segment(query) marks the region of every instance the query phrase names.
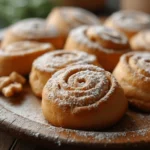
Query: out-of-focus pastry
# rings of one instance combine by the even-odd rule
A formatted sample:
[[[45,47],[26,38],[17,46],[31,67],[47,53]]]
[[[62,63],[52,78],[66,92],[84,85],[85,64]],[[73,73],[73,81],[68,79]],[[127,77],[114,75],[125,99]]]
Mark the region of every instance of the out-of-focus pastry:
[[[132,39],[131,37],[130,43],[132,50],[137,51],[149,51],[150,53],[150,30],[144,30],[140,32],[134,36],[133,37]]]
[[[110,27],[113,28],[114,28],[124,33],[129,39],[140,31],[144,29],[146,29],[150,28],[150,15],[143,12],[137,11],[133,11],[133,10],[131,11],[127,10],[125,11],[119,11],[115,13],[114,13],[105,21],[105,25]]]
[[[27,41],[19,41],[21,42],[17,42],[13,43],[2,49],[1,48],[0,55],[0,76],[4,76],[8,75],[14,71],[23,75],[26,75],[30,73],[31,69],[32,63],[36,58],[45,53],[53,50],[54,49],[52,45],[49,43],[43,43]]]
[[[57,48],[62,48],[64,44],[65,40],[66,36],[65,38],[62,34],[61,35],[55,26],[51,26],[51,28],[47,28],[46,23],[44,19],[36,18],[32,18],[28,19],[22,20],[14,24],[8,28],[5,34],[2,42],[2,46],[3,48],[7,46],[12,43],[19,41],[25,41],[23,40],[33,41],[42,42],[51,43]]]
[[[97,16],[90,12],[84,9],[76,7],[57,7],[52,10],[47,19],[47,25],[51,27],[52,26],[54,26],[58,28],[60,32],[64,34],[64,35],[68,35],[69,32],[73,29],[79,26],[84,25],[101,25],[100,20]]]

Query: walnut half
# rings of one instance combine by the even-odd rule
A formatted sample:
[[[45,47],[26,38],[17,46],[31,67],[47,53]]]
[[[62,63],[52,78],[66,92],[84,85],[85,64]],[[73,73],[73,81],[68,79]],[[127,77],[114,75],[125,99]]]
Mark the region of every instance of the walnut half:
[[[12,83],[2,89],[2,92],[5,97],[10,97],[16,94],[16,93],[20,93],[23,89],[22,84],[18,83]]]
[[[5,97],[10,97],[16,94],[16,93],[20,93],[23,89],[23,84],[25,84],[26,80],[25,78],[16,72],[12,72],[9,76],[0,77],[0,92],[2,92]]]
[[[12,72],[9,77],[11,78],[9,79],[13,82],[16,82],[22,84],[24,84],[26,81],[26,79],[22,76],[16,72]]]
[[[7,77],[3,76],[5,77],[0,77],[0,91],[5,87],[12,83],[12,82],[9,77],[5,76]]]

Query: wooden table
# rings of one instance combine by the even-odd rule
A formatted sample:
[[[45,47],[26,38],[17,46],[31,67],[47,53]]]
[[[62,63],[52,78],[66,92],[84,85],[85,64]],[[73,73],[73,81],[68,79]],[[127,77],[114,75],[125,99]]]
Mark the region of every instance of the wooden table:
[[[48,150],[38,145],[25,141],[18,139],[15,138],[10,135],[7,134],[1,131],[0,132],[0,150]]]

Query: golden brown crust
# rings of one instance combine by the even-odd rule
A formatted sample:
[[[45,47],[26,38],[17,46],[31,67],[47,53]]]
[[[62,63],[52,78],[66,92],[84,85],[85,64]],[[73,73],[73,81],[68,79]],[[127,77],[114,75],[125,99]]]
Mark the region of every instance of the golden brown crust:
[[[53,50],[54,49],[52,45],[49,43],[42,43],[27,41],[20,41],[22,42],[18,42],[11,44],[0,51],[0,76],[3,76],[8,75],[12,72],[15,71],[23,75],[29,74],[29,72],[30,72],[33,60],[37,58],[39,56],[45,53]]]
[[[107,70],[112,71],[118,62],[121,55],[124,53],[128,52],[130,49],[130,47],[127,39],[124,35],[117,31],[103,26],[83,26],[72,30],[72,31],[69,35],[69,36],[66,42],[65,47],[67,49],[77,49],[82,51],[86,51],[88,53],[93,54],[96,56],[97,56],[99,63]]]
[[[7,46],[12,43],[19,41],[25,41],[25,40],[41,42],[51,43],[57,48],[62,48],[64,44],[66,38],[67,37],[61,34],[60,34],[56,27],[52,26],[50,27],[52,28],[47,28],[46,23],[44,19],[36,18],[29,18],[31,19],[26,19],[19,22],[9,27],[5,34],[5,35],[2,42],[2,46],[3,48]]]
[[[57,7],[52,10],[52,11],[49,15],[47,19],[47,22],[48,26],[54,26],[58,28],[60,32],[66,35],[68,35],[68,34],[72,29],[82,25],[94,25],[99,24],[100,26],[100,19],[90,12],[81,8],[75,7]]]
[[[129,39],[141,30],[150,28],[150,16],[147,14],[142,12],[136,11],[131,11],[127,10],[125,11],[119,11],[113,14],[105,21],[105,25],[110,27],[113,28],[114,28],[124,33]]]
[[[30,84],[34,93],[38,96],[41,97],[42,95],[42,91],[44,86],[50,77],[57,71],[70,65],[77,64],[83,64],[83,63],[96,65],[100,66],[95,56],[91,55],[88,54],[84,52],[80,52],[75,50],[71,51],[63,50],[58,50],[53,52],[47,53],[44,55],[40,57],[35,60],[32,66],[32,70],[30,76]]]
[[[131,104],[140,109],[144,111],[146,111],[150,112],[150,94],[149,96],[150,90],[150,62],[150,53],[144,52],[133,52],[125,54],[121,57],[120,61],[115,69],[113,73],[116,78],[124,90],[126,96]]]
[[[131,38],[130,43],[132,50],[137,51],[150,51],[150,30],[144,30],[140,32]]]
[[[42,107],[43,113],[45,117],[52,125],[59,126],[67,128],[80,129],[101,129],[106,128],[111,126],[119,120],[123,116],[127,109],[127,101],[124,95],[123,91],[116,81],[114,77],[108,72],[96,66],[92,65],[73,65],[75,66],[70,66],[55,73],[52,77],[46,84],[43,90],[42,97]]]

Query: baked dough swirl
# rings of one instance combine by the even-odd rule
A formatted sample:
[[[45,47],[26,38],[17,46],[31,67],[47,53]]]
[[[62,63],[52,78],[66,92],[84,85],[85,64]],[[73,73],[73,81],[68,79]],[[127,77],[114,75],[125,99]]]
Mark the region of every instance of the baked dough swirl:
[[[84,9],[76,7],[57,7],[52,10],[52,11],[49,15],[47,19],[47,22],[48,26],[56,26],[59,30],[61,32],[68,35],[68,34],[72,29],[82,25],[100,25],[100,19],[90,12]]]
[[[30,76],[30,84],[34,93],[38,96],[41,97],[42,95],[42,91],[44,86],[50,77],[57,71],[70,65],[77,64],[83,64],[83,63],[96,65],[100,66],[95,56],[93,55],[88,54],[84,52],[82,52],[75,50],[71,51],[63,50],[58,50],[53,52],[47,53],[45,54],[35,60],[32,66],[32,70]]]
[[[150,51],[150,30],[144,30],[140,32],[134,36],[133,37],[132,39],[131,37],[130,43],[132,50],[139,51]]]
[[[36,58],[45,53],[53,50],[54,49],[52,45],[49,43],[42,43],[27,41],[21,41],[19,42],[13,43],[3,49],[1,49],[0,54],[0,76],[6,76],[10,74],[10,73],[14,71],[19,73],[23,75],[28,75],[31,70],[32,63]]]
[[[124,90],[126,96],[131,104],[136,107],[144,111],[146,111],[150,112],[150,87],[150,53],[146,52],[133,52],[125,54],[121,57],[120,61],[115,69],[113,73],[117,80],[120,84]]]
[[[127,10],[125,11],[119,11],[115,13],[114,13],[106,20],[105,25],[110,27],[113,28],[114,28],[124,33],[129,39],[134,35],[140,31],[144,29],[146,29],[150,28],[150,15],[147,14],[143,12],[137,11],[133,11],[133,10],[131,11]]]
[[[31,18],[29,19],[25,19],[18,22],[14,24],[8,28],[5,34],[2,42],[2,46],[3,48],[7,46],[12,43],[19,41],[26,41],[24,40],[33,41],[42,42],[51,43],[57,48],[62,48],[64,44],[66,37],[65,37],[61,34],[59,32],[56,27],[52,26],[50,27],[52,28],[47,28],[45,20],[40,18]]]
[[[69,35],[65,45],[65,49],[77,49],[83,51],[85,51],[96,56],[97,56],[99,63],[107,70],[112,71],[118,62],[121,55],[124,53],[128,52],[130,49],[129,42],[128,44],[128,39],[124,35],[119,32],[115,30],[113,30],[104,26],[83,26],[72,30],[72,31]]]
[[[43,90],[42,97],[42,107],[43,113],[45,117],[52,125],[59,126],[67,128],[80,129],[100,129],[104,128],[109,127],[115,123],[123,116],[127,109],[127,101],[121,88],[118,84],[115,78],[110,73],[99,67],[92,65],[73,65],[63,69],[55,73],[48,81],[45,86]]]

